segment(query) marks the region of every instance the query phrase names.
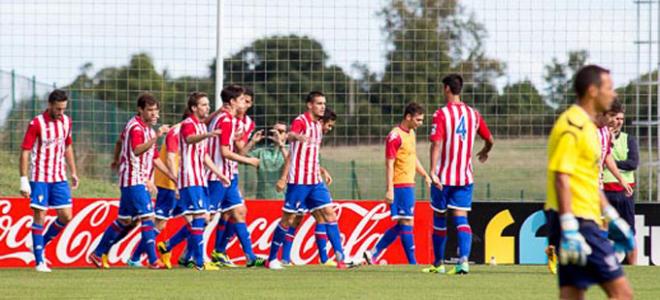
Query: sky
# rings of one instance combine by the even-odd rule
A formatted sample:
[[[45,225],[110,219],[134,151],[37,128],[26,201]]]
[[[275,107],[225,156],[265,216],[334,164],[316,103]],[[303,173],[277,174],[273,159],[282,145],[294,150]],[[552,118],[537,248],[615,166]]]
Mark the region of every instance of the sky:
[[[158,70],[167,69],[173,76],[190,75],[202,76],[208,74],[208,65],[216,54],[216,0],[183,1],[75,0],[1,0],[0,5],[0,71],[14,70],[19,74],[36,77],[39,82],[61,86],[70,83],[85,62],[92,62],[95,72],[104,67],[125,65],[132,54],[145,51],[154,57]],[[569,50],[587,49],[591,55],[589,61],[611,68],[616,85],[626,84],[638,74],[657,67],[657,47],[642,46],[638,65],[636,39],[648,39],[650,27],[653,40],[657,40],[658,16],[656,5],[651,11],[646,4],[640,10],[640,26],[638,32],[637,7],[633,1],[623,0],[580,1],[466,0],[461,2],[466,11],[484,24],[488,32],[485,46],[487,55],[506,63],[506,75],[499,79],[498,87],[527,78],[538,86],[542,85],[543,66],[555,57],[564,62]],[[351,74],[351,65],[356,62],[367,65],[374,72],[383,72],[388,45],[381,29],[384,20],[377,13],[388,2],[380,0],[337,0],[331,1],[309,0],[223,0],[221,51],[226,58],[256,39],[271,35],[294,34],[310,36],[320,41],[330,56],[329,64],[336,64]],[[5,80],[0,80],[0,93],[7,89]]]

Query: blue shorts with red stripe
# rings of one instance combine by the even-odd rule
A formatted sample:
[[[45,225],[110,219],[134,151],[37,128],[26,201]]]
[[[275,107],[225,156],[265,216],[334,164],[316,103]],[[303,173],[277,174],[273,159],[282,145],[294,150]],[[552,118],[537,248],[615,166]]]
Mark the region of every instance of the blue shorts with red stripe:
[[[49,208],[58,209],[71,207],[72,205],[70,188],[67,181],[62,181],[60,182],[51,183],[39,182],[30,182],[31,191],[32,191],[30,196],[31,200],[30,207],[35,209],[46,210]]]
[[[296,214],[305,209],[308,209],[313,212],[324,207],[332,205],[332,199],[329,191],[324,182],[319,182],[321,183],[308,185],[298,184],[288,184],[285,196],[285,201],[283,211]]]
[[[415,190],[414,186],[404,187],[394,187],[394,197],[393,201],[391,205],[391,215],[392,219],[412,219],[414,215],[415,197]]]
[[[177,206],[176,191],[160,187],[156,187],[158,191],[155,204],[155,215],[157,219],[166,220],[174,216],[174,211]]]
[[[145,185],[133,185],[135,186],[123,187],[121,189],[121,196],[119,206],[118,217],[122,219],[126,219],[130,218],[133,219],[151,216],[154,215],[151,197]]]
[[[205,187],[201,186],[190,186],[180,190],[180,204],[183,214],[197,214],[206,213],[208,208],[208,199]]]
[[[431,185],[431,208],[435,211],[441,213],[446,212],[448,208],[457,210],[470,211],[471,209],[473,189],[473,184],[469,184],[464,186],[443,186],[443,190],[439,190],[435,185]]]

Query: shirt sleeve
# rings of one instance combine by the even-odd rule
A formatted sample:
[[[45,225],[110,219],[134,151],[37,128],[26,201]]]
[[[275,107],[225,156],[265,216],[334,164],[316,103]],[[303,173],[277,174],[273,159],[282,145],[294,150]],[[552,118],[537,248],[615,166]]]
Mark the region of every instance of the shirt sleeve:
[[[401,137],[395,132],[391,132],[388,136],[386,142],[385,153],[385,157],[388,159],[392,159],[396,158],[396,154],[402,143]]]
[[[255,123],[253,122],[251,122],[249,128],[244,133],[242,138],[245,143],[247,143],[248,142],[251,135],[255,128]]]
[[[444,115],[440,112],[439,111],[434,114],[432,124],[431,132],[429,136],[429,140],[432,142],[437,142],[441,140],[445,139],[445,120]]]
[[[72,144],[72,133],[73,129],[72,125],[72,121],[73,120],[69,119],[69,129],[68,134],[65,140],[65,146],[68,146]]]
[[[133,151],[137,147],[145,142],[144,139],[144,135],[143,131],[140,127],[136,126],[132,128],[129,134],[129,139],[131,148]]]
[[[193,135],[196,131],[194,124],[187,122],[181,125],[180,134],[183,138],[184,140]]]
[[[580,154],[578,153],[577,144],[578,135],[573,131],[567,129],[561,133],[555,146],[551,151],[549,157],[548,170],[568,174],[574,174],[576,163]]]
[[[29,150],[33,148],[34,144],[39,136],[40,134],[40,130],[36,120],[32,120],[29,124],[25,135],[22,143],[21,148],[25,150]]]
[[[290,131],[296,134],[300,134],[304,132],[305,130],[305,123],[301,120],[297,119],[295,120],[294,120],[291,126],[291,130]]]
[[[231,120],[225,120],[221,123],[220,128],[222,131],[222,133],[220,137],[220,141],[222,146],[226,146],[230,145],[231,136],[234,134],[233,125]]]
[[[174,153],[178,152],[178,140],[177,135],[172,133],[168,133],[166,136],[165,141],[166,152],[170,153]]]
[[[638,146],[636,142],[635,138],[628,134],[628,141],[627,139],[628,148],[627,159],[620,161],[616,161],[617,167],[621,170],[629,171],[633,171],[637,169],[639,162],[639,155]]]
[[[479,113],[478,118],[479,122],[478,127],[478,134],[485,140],[491,139],[492,135],[485,121],[481,115]]]

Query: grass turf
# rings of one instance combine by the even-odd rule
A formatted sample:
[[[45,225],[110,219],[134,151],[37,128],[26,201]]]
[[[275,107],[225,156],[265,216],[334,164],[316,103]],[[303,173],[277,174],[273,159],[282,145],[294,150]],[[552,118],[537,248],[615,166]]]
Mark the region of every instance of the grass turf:
[[[420,273],[422,266],[370,266],[342,271],[319,266],[291,267],[281,272],[262,269],[224,269],[220,271],[199,272],[187,269],[178,269],[162,271],[118,268],[108,270],[86,269],[56,269],[50,274],[37,273],[32,269],[0,269],[3,280],[0,280],[0,298],[41,298],[45,299],[78,298],[102,298],[135,299],[139,298],[172,299],[240,298],[255,299],[425,299],[444,297],[466,299],[548,299],[557,298],[556,278],[548,273],[545,266],[473,266],[471,274],[466,276],[452,276]],[[660,268],[650,267],[626,267],[626,274],[632,283],[637,299],[660,299],[660,286],[656,283],[660,275]],[[587,298],[605,298],[605,294],[596,286],[587,292]]]

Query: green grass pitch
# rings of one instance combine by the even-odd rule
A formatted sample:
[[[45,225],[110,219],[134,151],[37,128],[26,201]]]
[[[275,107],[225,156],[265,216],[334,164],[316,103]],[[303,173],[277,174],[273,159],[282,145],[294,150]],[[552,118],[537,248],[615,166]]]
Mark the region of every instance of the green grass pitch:
[[[242,268],[203,272],[186,269],[158,270],[117,268],[109,270],[85,269],[55,269],[50,274],[38,273],[31,269],[0,269],[0,299],[167,299],[305,299],[441,299],[552,299],[557,298],[556,277],[548,273],[545,266],[473,266],[469,275],[452,276],[420,273],[421,266],[367,266],[342,271],[319,266],[292,267],[282,271]],[[625,267],[626,274],[632,283],[637,299],[660,299],[660,267]],[[595,286],[587,294],[587,299],[603,299],[606,295]]]

